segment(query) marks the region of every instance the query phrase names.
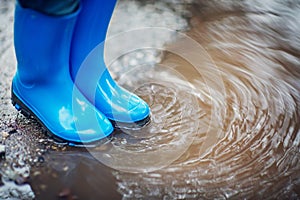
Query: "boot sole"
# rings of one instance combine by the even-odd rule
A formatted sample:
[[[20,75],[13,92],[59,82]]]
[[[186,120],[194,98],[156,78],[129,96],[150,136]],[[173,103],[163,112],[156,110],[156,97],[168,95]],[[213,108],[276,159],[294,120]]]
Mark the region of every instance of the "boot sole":
[[[11,101],[13,106],[22,114],[27,118],[30,119],[36,120],[42,127],[43,132],[51,139],[60,144],[67,145],[75,147],[94,147],[98,146],[107,142],[106,140],[102,140],[89,143],[71,142],[61,138],[57,136],[48,129],[45,125],[29,108],[14,94],[13,90],[11,90]],[[109,139],[110,137],[111,136],[106,137]]]
[[[115,120],[110,120],[113,126],[117,129],[140,129],[144,127],[150,123],[151,122],[151,118],[149,114],[147,117],[141,120],[135,122],[129,123],[114,121]]]

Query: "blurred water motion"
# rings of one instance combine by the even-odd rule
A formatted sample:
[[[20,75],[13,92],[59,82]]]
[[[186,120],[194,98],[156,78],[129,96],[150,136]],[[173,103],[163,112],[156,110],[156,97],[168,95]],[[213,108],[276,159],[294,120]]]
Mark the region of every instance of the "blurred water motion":
[[[46,159],[43,165],[32,169],[31,184],[38,199],[54,199],[62,188],[70,189],[68,198],[96,199],[101,198],[122,199],[300,199],[300,131],[300,107],[300,1],[287,0],[283,1],[259,0],[223,1],[214,0],[208,1],[146,1],[140,2],[127,0],[119,3],[110,28],[109,36],[127,31],[132,40],[112,40],[111,46],[107,45],[107,56],[113,76],[125,87],[134,91],[151,105],[151,124],[140,130],[120,129],[111,139],[109,143],[98,148],[95,152],[103,152],[112,157],[98,157],[85,150],[56,146],[46,141],[46,137],[38,142],[44,144],[48,152],[42,156]],[[18,132],[31,135],[33,123],[26,124],[23,119],[18,121],[23,129]],[[151,31],[143,34],[135,29],[150,30],[159,27],[172,29],[175,35],[161,28],[161,35]],[[143,48],[121,52],[122,46],[146,43]],[[11,137],[7,140],[15,145],[16,141]],[[143,154],[147,155],[144,161],[140,159]],[[123,154],[127,162],[121,163]],[[19,144],[26,145],[26,140],[22,140]],[[100,164],[99,160],[110,167]]]
[[[299,130],[300,122],[299,116],[300,74],[300,19],[300,1],[198,1],[190,4],[191,14],[189,36],[201,44],[215,62],[215,68],[204,60],[200,60],[195,72],[195,67],[190,64],[185,57],[180,57],[172,52],[167,52],[162,63],[180,73],[195,87],[200,107],[204,113],[199,120],[201,125],[198,131],[207,130],[207,136],[206,141],[201,137],[195,139],[185,154],[178,160],[167,167],[158,171],[146,174],[139,174],[133,175],[120,172],[115,172],[119,185],[119,189],[125,199],[145,198],[150,199],[242,199],[300,199],[300,179],[299,150],[300,134]],[[192,55],[191,48],[179,40],[169,45],[173,49],[180,49],[188,55]],[[143,74],[138,78],[143,81]],[[134,79],[133,75],[126,81]],[[180,95],[176,98],[186,98]]]

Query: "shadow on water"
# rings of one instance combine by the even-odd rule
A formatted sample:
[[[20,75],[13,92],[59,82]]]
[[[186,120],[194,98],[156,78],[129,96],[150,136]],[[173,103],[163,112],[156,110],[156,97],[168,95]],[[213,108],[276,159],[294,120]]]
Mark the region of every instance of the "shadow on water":
[[[38,199],[52,199],[59,196],[71,199],[121,199],[261,199],[300,199],[300,155],[299,151],[300,135],[299,103],[300,99],[300,20],[300,1],[217,1],[181,2],[174,1],[163,5],[181,6],[182,14],[189,23],[185,37],[177,37],[160,49],[153,52],[148,48],[127,52],[113,62],[111,66],[127,63],[129,67],[112,67],[111,71],[120,84],[142,97],[151,107],[151,123],[141,129],[133,130],[124,128],[116,132],[109,142],[97,148],[88,150],[55,145],[43,138],[38,141],[46,151],[42,154],[43,162],[32,168],[30,183]],[[142,63],[150,55],[156,58],[155,62]],[[201,47],[193,48],[186,39],[195,41]],[[152,7],[148,4],[134,4],[137,8]],[[154,10],[159,13],[165,12]]]

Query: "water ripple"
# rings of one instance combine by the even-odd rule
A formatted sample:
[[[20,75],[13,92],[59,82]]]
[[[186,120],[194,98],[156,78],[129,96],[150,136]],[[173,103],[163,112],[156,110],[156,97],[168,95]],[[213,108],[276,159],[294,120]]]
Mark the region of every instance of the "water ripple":
[[[166,167],[155,172],[138,174],[133,175],[120,172],[114,172],[119,184],[119,189],[124,199],[142,198],[181,199],[255,199],[259,198],[274,199],[299,199],[300,156],[299,89],[299,51],[300,43],[298,36],[299,23],[297,19],[299,6],[291,7],[287,2],[272,2],[268,1],[250,5],[250,1],[241,1],[235,6],[231,3],[213,1],[209,3],[200,2],[198,8],[203,12],[192,20],[192,29],[189,34],[205,47],[216,63],[218,69],[207,70],[203,62],[203,68],[198,68],[199,74],[210,79],[207,83],[200,77],[189,76],[189,83],[193,84],[191,92],[204,114],[200,112],[191,119],[197,119],[200,124],[197,132],[206,132],[206,137],[196,137],[187,151],[177,160]],[[179,63],[176,69],[187,74],[190,68],[173,55],[168,55],[163,62],[164,65]],[[170,110],[169,106],[160,106],[160,102],[151,101],[149,96],[147,101],[152,102],[153,110]],[[139,94],[144,97],[152,95],[142,90]],[[130,80],[134,82],[134,76],[129,76],[123,84]],[[222,78],[222,83],[217,82],[219,74]],[[145,80],[147,72],[142,75],[141,80]],[[186,98],[177,93],[177,99]],[[177,120],[171,125],[176,127]],[[173,133],[179,130],[174,127]],[[220,84],[224,85],[223,90]]]

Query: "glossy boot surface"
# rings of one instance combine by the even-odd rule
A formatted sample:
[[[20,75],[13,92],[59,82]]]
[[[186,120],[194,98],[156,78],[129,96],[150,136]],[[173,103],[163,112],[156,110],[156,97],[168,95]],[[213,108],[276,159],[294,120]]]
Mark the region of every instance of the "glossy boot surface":
[[[17,4],[15,12],[14,42],[18,65],[17,70],[12,83],[12,101],[15,107],[27,115],[36,118],[47,130],[56,139],[69,142],[69,144],[78,144],[95,142],[109,135],[114,130],[110,121],[87,100],[74,85],[70,75],[69,66],[69,61],[70,45],[75,23],[79,10],[75,13],[58,17],[44,15],[30,9],[26,9]]]
[[[75,29],[71,47],[71,71],[72,77],[75,83],[81,91],[100,111],[104,113],[106,117],[113,121],[128,124],[133,122],[142,124],[146,123],[149,119],[150,110],[148,105],[140,98],[134,94],[120,87],[112,78],[108,70],[104,61],[104,42],[107,30],[116,1],[112,0],[96,1],[98,0],[82,0],[82,10],[75,25]]]

